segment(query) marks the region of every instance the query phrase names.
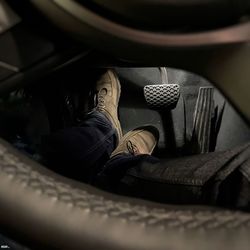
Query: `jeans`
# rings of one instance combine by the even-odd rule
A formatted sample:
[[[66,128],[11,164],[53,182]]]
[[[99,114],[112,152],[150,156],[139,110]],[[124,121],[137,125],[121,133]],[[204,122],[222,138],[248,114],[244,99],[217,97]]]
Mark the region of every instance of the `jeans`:
[[[85,120],[80,126],[61,130],[43,139],[43,151],[50,166],[61,173],[85,182],[94,183],[97,176],[102,172],[104,168],[112,169],[116,172],[116,166],[120,166],[117,174],[121,176],[126,169],[124,166],[129,166],[136,165],[137,162],[143,159],[150,161],[158,161],[153,156],[145,155],[133,156],[129,154],[121,154],[111,160],[110,161],[110,156],[118,144],[117,142],[118,136],[116,131],[105,115],[97,111],[93,111],[87,116]]]
[[[106,190],[125,195],[148,199],[159,202],[182,204],[199,204],[216,205],[246,209],[250,208],[250,143],[225,152],[218,152],[175,159],[165,159],[161,160],[149,155],[140,155],[134,156],[130,154],[120,154],[110,159],[110,155],[117,145],[117,133],[108,119],[100,112],[95,111],[87,115],[86,119],[80,126],[62,130],[44,139],[46,157],[50,166],[60,173],[65,175],[94,185]]]

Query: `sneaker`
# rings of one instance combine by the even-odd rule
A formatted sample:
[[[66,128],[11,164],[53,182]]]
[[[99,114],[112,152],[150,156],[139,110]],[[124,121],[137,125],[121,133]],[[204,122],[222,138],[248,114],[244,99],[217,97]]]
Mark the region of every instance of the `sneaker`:
[[[146,154],[151,155],[153,151],[156,146],[159,139],[159,133],[157,129],[155,127],[151,126],[144,126],[131,131],[124,135],[120,142],[118,146],[113,152],[111,156],[112,157],[113,157],[119,154],[131,154],[137,156],[135,155]]]
[[[98,81],[96,86],[95,105],[96,105],[95,110],[96,110],[102,113],[109,119],[113,126],[117,131],[118,137],[118,143],[122,137],[122,131],[119,119],[118,118],[118,105],[120,97],[121,92],[121,88],[119,80],[117,74],[112,70],[108,70],[105,74],[104,73]]]

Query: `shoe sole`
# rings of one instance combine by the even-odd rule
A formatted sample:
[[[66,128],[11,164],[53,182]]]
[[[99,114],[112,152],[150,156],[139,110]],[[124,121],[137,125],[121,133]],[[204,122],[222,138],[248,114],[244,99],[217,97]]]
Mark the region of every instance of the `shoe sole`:
[[[118,116],[118,107],[121,94],[121,86],[120,81],[117,74],[114,70],[109,69],[109,72],[108,73],[112,75],[113,75],[114,78],[117,83],[117,91],[118,89],[117,102],[116,104],[117,108],[117,116]],[[120,132],[119,130],[120,133],[119,138],[120,136],[119,140],[120,142],[120,138],[121,139],[123,135],[121,125],[118,117],[117,118],[119,123],[119,128]],[[111,80],[112,82],[112,79]]]

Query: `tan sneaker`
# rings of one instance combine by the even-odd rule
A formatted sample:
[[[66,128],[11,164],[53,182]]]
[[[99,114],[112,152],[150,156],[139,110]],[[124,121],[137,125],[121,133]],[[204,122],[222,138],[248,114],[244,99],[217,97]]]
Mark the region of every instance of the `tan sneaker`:
[[[108,70],[105,74],[104,73],[98,81],[96,87],[97,94],[95,96],[96,110],[103,113],[111,122],[115,129],[117,130],[119,142],[122,137],[122,131],[119,119],[118,118],[118,105],[121,92],[121,88],[119,80],[117,74],[112,70]]]
[[[144,126],[131,131],[124,135],[124,136],[121,140],[118,146],[113,152],[110,157],[113,157],[119,154],[130,154],[135,155],[146,154],[151,155],[154,149],[157,144],[159,137],[159,133],[157,129],[155,127],[151,126]]]

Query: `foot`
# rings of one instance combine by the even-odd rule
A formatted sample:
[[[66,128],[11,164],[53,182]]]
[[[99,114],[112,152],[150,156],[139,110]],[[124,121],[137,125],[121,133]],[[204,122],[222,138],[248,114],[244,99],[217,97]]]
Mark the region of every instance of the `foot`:
[[[113,157],[119,154],[130,154],[135,155],[146,154],[151,155],[154,149],[157,144],[159,137],[159,133],[157,129],[155,127],[151,126],[146,126],[144,127],[138,128],[129,132],[123,136],[118,146],[113,152],[111,156],[112,157]]]
[[[102,113],[109,119],[113,126],[117,131],[118,137],[119,142],[122,137],[122,131],[119,119],[118,118],[118,106],[121,90],[120,82],[119,81],[118,77],[114,71],[113,70],[109,70],[104,74],[103,74],[97,83],[96,88],[97,93],[95,97],[96,106],[96,110]]]

